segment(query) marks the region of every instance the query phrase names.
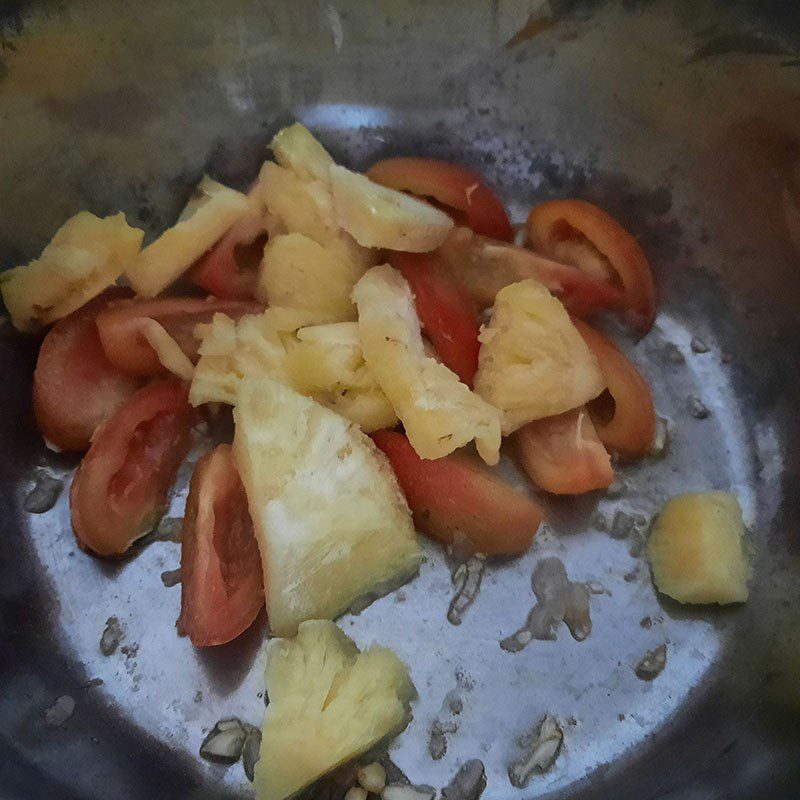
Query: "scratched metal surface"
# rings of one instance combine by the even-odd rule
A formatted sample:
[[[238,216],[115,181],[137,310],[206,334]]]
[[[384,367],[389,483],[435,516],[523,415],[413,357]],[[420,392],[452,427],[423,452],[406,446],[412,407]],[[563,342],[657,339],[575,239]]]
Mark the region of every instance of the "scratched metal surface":
[[[663,304],[653,332],[640,342],[622,341],[652,385],[658,413],[668,421],[669,443],[663,455],[621,468],[617,492],[551,504],[551,520],[526,556],[486,567],[480,592],[458,626],[448,623],[452,566],[433,545],[417,580],[340,624],[361,646],[376,640],[393,648],[410,664],[420,695],[410,727],[391,747],[391,756],[413,781],[442,787],[465,760],[479,757],[487,767],[487,798],[790,798],[799,794],[800,620],[798,466],[800,238],[800,21],[790,2],[761,16],[748,4],[612,2],[357,3],[105,3],[25,4],[7,13],[0,79],[0,257],[4,268],[34,256],[65,217],[84,207],[101,214],[120,209],[152,233],[172,221],[192,185],[203,172],[245,186],[265,154],[265,143],[281,124],[300,118],[342,161],[358,168],[385,154],[409,152],[456,158],[476,165],[495,183],[519,221],[532,201],[575,194],[601,202],[639,233],[655,267]],[[260,723],[264,640],[260,629],[214,652],[199,652],[174,634],[180,590],[163,586],[160,574],[179,565],[179,544],[158,540],[127,562],[109,566],[79,552],[71,535],[66,494],[44,515],[21,510],[38,467],[68,479],[75,462],[44,450],[33,425],[28,396],[37,343],[16,336],[5,321],[0,327],[0,744],[0,798],[240,798],[251,794],[240,764],[226,768],[202,762],[196,754],[206,731],[222,716]],[[616,539],[598,522],[623,512],[645,525],[664,498],[681,490],[730,487],[741,499],[756,556],[751,599],[743,608],[687,610],[656,595],[634,534]],[[570,579],[603,585],[591,599],[592,634],[578,643],[562,625],[556,641],[534,641],[516,654],[498,644],[521,625],[534,601],[529,579],[536,564],[550,554],[562,559]],[[519,790],[508,781],[508,766],[522,753],[517,742],[548,712],[560,721],[565,746],[551,769]],[[642,655],[666,643],[667,665],[655,681],[643,682],[633,672]],[[47,726],[43,712],[62,694],[75,698],[75,713],[61,726]],[[117,616],[125,635],[114,654],[102,656],[98,642],[110,616]],[[445,730],[446,754],[434,761],[429,751],[431,730]],[[687,408],[688,397],[698,397],[711,413],[699,420]],[[185,487],[175,498],[172,512],[180,517]]]

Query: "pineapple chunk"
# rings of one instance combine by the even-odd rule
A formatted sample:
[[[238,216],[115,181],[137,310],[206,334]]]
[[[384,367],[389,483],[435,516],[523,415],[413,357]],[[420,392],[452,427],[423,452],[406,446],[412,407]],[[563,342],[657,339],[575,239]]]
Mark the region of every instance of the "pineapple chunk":
[[[356,312],[350,296],[354,285],[364,272],[363,265],[341,257],[338,253],[301,234],[293,233],[277,236],[269,241],[265,248],[257,286],[257,298],[268,304],[319,311],[318,322],[335,322],[355,319]]]
[[[143,318],[138,326],[138,330],[155,351],[160,362],[169,372],[184,380],[191,381],[193,376],[194,366],[188,357],[177,342],[160,323],[154,319]]]
[[[116,282],[125,268],[139,254],[144,232],[127,224],[124,214],[101,218],[84,211],[67,220],[56,233],[37,260],[5,272],[0,279],[0,290],[14,326],[20,331],[32,331],[49,324],[71,313]]]
[[[503,412],[503,434],[507,435],[534,420],[557,415],[582,405],[602,393],[605,383],[598,362],[571,321],[562,304],[537,280],[527,279],[505,287],[497,295],[490,324],[482,329],[478,371],[475,380],[475,392]]]
[[[410,287],[401,274],[387,264],[369,270],[354,288],[353,297],[358,307],[360,336],[366,363],[403,423],[410,442],[420,457],[430,459],[443,457],[474,439],[480,456],[489,464],[498,463],[500,440],[500,413],[468,388],[448,368],[426,355]]]
[[[288,346],[286,369],[290,383],[298,392],[309,396],[359,425],[365,433],[396,426],[398,420],[392,406],[367,367],[363,356],[357,323],[344,323],[304,327],[297,332],[297,340]]]
[[[669,500],[662,509],[653,527],[648,547],[648,556],[651,563],[655,583],[659,591],[682,603],[710,603],[725,604],[745,601],[748,596],[749,567],[743,548],[743,525],[742,512],[736,496],[729,492],[712,491],[679,495]]]
[[[171,284],[230,229],[237,222],[253,213],[253,200],[206,177],[199,184],[195,193],[176,224],[143,250],[133,262],[128,265],[126,274],[131,284],[138,294],[149,296],[157,295]]]
[[[312,620],[302,623],[294,639],[272,640],[267,646],[266,686],[270,701],[265,714],[259,760],[256,765],[254,785],[257,800],[284,800],[329,772],[403,730],[411,719],[409,707],[416,694],[408,669],[392,651],[375,645],[363,652],[331,621]]]
[[[245,487],[263,561],[267,609],[272,629],[279,636],[292,635],[303,620],[331,619],[346,611],[357,599],[378,596],[408,580],[418,569],[420,553],[408,506],[387,460],[364,433],[339,415],[275,380],[243,378],[234,412],[235,427],[234,452],[236,463]]]
[[[427,252],[435,249],[442,244],[454,224],[448,215],[425,202],[398,191],[374,183],[365,176],[350,171],[336,164],[330,170],[332,192],[337,221],[360,245],[412,252]]]
[[[330,179],[329,172],[334,163],[333,159],[325,149],[305,127],[299,123],[294,124],[279,131],[271,142],[271,148],[279,165],[292,170],[301,180],[308,181],[318,180],[328,183]]]
[[[196,406],[209,402],[221,402],[235,406],[242,377],[270,377],[283,382],[288,381],[285,365],[286,359],[286,342],[297,329],[313,321],[314,315],[306,311],[274,307],[258,315],[246,315],[236,323],[224,314],[215,314],[211,323],[196,326],[195,334],[201,341],[199,349],[200,358],[195,368],[189,395],[190,404]]]
[[[243,317],[238,324],[223,314],[216,314],[211,324],[197,326],[196,334],[201,341],[200,358],[194,370],[189,398],[194,406],[209,402],[236,404],[240,382],[243,377],[269,377],[292,386],[300,393],[309,396],[359,425],[367,433],[397,424],[397,415],[364,363],[356,322],[303,327],[313,320],[313,312],[275,307],[261,314]],[[166,365],[177,373],[176,363]]]

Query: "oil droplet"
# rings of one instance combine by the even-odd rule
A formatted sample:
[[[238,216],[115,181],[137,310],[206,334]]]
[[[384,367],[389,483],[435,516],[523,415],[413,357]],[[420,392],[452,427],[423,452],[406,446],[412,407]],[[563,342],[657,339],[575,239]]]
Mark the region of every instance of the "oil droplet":
[[[124,635],[122,627],[118,619],[114,616],[107,618],[106,625],[101,636],[99,647],[103,656],[110,656],[115,652]]]

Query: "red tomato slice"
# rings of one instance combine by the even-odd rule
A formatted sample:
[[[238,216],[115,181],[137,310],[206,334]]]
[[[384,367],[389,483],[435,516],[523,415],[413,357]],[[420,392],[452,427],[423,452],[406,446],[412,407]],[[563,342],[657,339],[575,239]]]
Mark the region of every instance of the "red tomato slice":
[[[479,236],[464,228],[456,228],[437,252],[452,277],[482,309],[493,305],[497,292],[511,283],[530,278],[538,280],[575,315],[583,316],[618,307],[621,296],[620,290],[609,283],[589,275],[577,268],[551,260],[527,249]]]
[[[467,224],[475,233],[506,241],[512,241],[513,232],[506,212],[500,200],[478,174],[468,169],[445,161],[412,157],[397,157],[381,161],[372,166],[366,173],[371,180],[397,190],[408,191],[419,196],[433,198],[441,204],[464,214]],[[462,218],[461,214],[456,214],[459,225]]]
[[[414,516],[415,523],[421,531],[446,544],[467,544],[473,551],[494,555],[517,555],[527,550],[541,522],[542,512],[532,500],[496,477],[476,462],[460,454],[433,460],[420,459],[404,434],[385,430],[370,434],[377,446],[387,455]]]
[[[581,407],[556,416],[537,420],[526,425],[513,435],[521,465],[535,485],[548,492],[556,494],[578,494],[608,487],[613,479],[614,475],[609,454],[600,440],[587,410]]]
[[[128,399],[116,413],[96,430],[90,447],[74,477],[70,493],[70,504],[73,528],[80,546],[101,556],[119,556],[126,552],[134,541],[149,531],[162,513],[178,467],[188,451],[194,412],[188,403],[186,386],[176,381],[164,381],[151,384],[141,389]]]
[[[162,298],[151,300],[133,299],[112,304],[97,317],[97,325],[103,347],[109,359],[114,365],[128,374],[146,377],[165,374],[165,370],[152,347],[141,332],[142,321],[151,319],[161,324],[193,362],[197,360],[198,342],[194,335],[195,326],[199,323],[210,322],[215,313],[223,313],[235,319],[245,315],[263,311],[263,306],[255,302],[209,298]]]
[[[197,461],[192,478],[182,527],[181,578],[182,582],[181,611],[176,625],[180,635],[188,635],[195,646],[200,647],[224,644],[239,636],[250,626],[264,605],[264,594],[261,560],[243,486],[235,467],[230,445],[223,444]]]
[[[653,400],[648,385],[640,373],[611,340],[584,322],[572,319],[588,346],[596,356],[607,383],[607,389],[597,398],[591,401],[587,406],[600,440],[608,450],[624,457],[634,459],[645,455],[651,451],[655,437],[656,421]]]
[[[238,231],[234,229],[227,234],[204,255],[199,260],[189,273],[189,280],[216,297],[224,299],[247,300],[254,297],[257,280],[257,271],[263,257],[266,234],[259,236],[251,242],[245,244],[240,240]]]
[[[116,412],[119,408],[140,386],[140,381],[118,370],[107,358],[101,344],[95,319],[110,300],[129,297],[131,293],[127,290],[120,288],[109,290],[55,324],[46,335],[40,349],[33,380],[33,406],[38,425],[45,439],[62,450],[85,451],[89,446],[91,437],[97,427]]]
[[[427,253],[406,253],[392,252],[389,257],[391,263],[408,282],[415,297],[415,306],[425,334],[446,366],[458,375],[462,382],[471,387],[478,365],[479,342],[478,337],[480,327],[474,304],[446,272],[435,255]]]
[[[527,223],[527,233],[532,246],[551,257],[574,264],[582,270],[617,287],[623,293],[617,308],[630,324],[644,333],[651,328],[655,317],[655,289],[650,265],[638,242],[612,217],[596,206],[583,200],[572,199],[546,202],[531,209]]]

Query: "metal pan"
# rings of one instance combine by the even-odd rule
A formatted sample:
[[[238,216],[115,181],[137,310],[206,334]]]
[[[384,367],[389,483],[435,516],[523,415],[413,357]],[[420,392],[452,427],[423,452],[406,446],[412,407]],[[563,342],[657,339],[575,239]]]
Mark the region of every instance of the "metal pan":
[[[102,214],[120,210],[153,233],[170,222],[203,172],[244,187],[265,155],[265,144],[278,126],[296,118],[315,131],[338,159],[358,169],[387,154],[415,153],[454,158],[478,167],[497,187],[519,221],[533,201],[577,195],[601,203],[638,234],[655,267],[662,307],[652,334],[624,344],[652,385],[659,414],[668,421],[668,444],[660,457],[622,468],[615,492],[553,505],[551,522],[523,559],[485,564],[480,592],[455,626],[447,617],[456,589],[446,555],[431,545],[419,579],[340,624],[361,645],[377,639],[409,661],[420,694],[411,726],[391,748],[391,758],[414,782],[443,787],[468,758],[485,764],[488,798],[794,798],[800,796],[800,620],[798,464],[800,243],[800,16],[794,4],[715,3],[633,2],[389,2],[126,2],[6,3],[0,91],[0,260],[7,267],[34,257],[63,219],[82,208]],[[257,630],[214,652],[197,652],[174,632],[180,590],[164,586],[160,574],[178,566],[178,544],[156,540],[128,561],[110,566],[81,554],[71,535],[66,494],[45,514],[30,514],[22,506],[42,470],[67,481],[75,461],[45,450],[32,421],[29,386],[38,343],[16,336],[6,320],[0,328],[0,796],[6,800],[73,798],[239,798],[252,792],[240,765],[222,768],[197,757],[205,733],[223,716],[259,724],[262,713],[263,632]],[[732,488],[741,499],[756,555],[751,599],[742,608],[684,608],[656,595],[639,545],[654,511],[673,492],[710,488]],[[576,642],[567,629],[512,654],[499,645],[520,626],[532,604],[531,572],[548,555],[561,559],[571,580],[593,582],[591,636]],[[546,713],[558,721],[565,739],[554,765],[520,789],[509,780],[509,765],[525,758],[525,738]],[[655,680],[642,681],[634,669],[645,652],[666,644],[667,664]],[[110,617],[118,619],[123,638],[108,656],[99,647]],[[52,708],[59,696],[72,698],[75,710],[63,721]]]

